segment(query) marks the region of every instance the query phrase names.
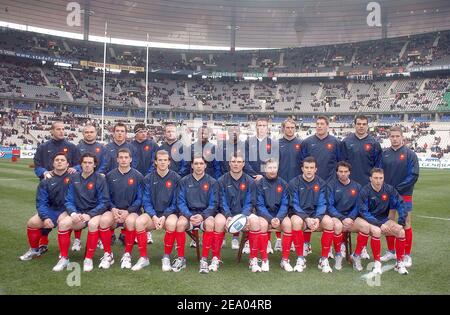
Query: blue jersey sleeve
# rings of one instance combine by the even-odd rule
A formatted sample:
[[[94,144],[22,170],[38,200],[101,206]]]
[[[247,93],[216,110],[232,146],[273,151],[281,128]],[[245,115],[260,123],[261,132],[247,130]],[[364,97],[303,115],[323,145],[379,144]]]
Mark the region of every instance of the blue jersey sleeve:
[[[256,205],[258,211],[258,215],[264,218],[270,222],[273,218],[273,217],[270,213],[265,204],[265,198],[264,194],[263,185],[262,184],[258,184],[257,192],[257,196]]]
[[[91,217],[91,218],[102,214],[108,209],[110,204],[109,191],[106,182],[105,178],[99,177],[104,180],[97,181],[96,186],[97,206],[92,209],[86,213]]]
[[[395,187],[400,194],[404,194],[405,192],[412,191],[412,189],[414,185],[417,181],[419,176],[419,166],[418,159],[416,154],[409,154],[408,156],[407,167],[407,175],[403,182],[400,183]]]
[[[382,222],[372,215],[369,210],[369,196],[366,191],[362,191],[359,196],[358,201],[358,207],[360,216],[364,219],[369,223],[376,226],[380,226],[385,222]]]
[[[48,192],[46,188],[46,184],[45,180],[40,182],[37,189],[36,200],[36,204],[39,217],[43,220],[44,220],[50,217],[49,212],[50,214],[49,201],[49,197]]]
[[[177,200],[178,208],[182,215],[188,219],[192,216],[192,214],[188,207],[186,199],[186,191],[184,183],[179,186],[178,195],[177,193],[178,197]]]
[[[203,219],[207,219],[208,217],[213,216],[216,214],[219,202],[219,186],[216,180],[212,186],[211,184],[211,188],[209,192],[209,199],[208,206],[202,213]]]
[[[135,198],[133,202],[129,208],[127,209],[129,213],[140,213],[140,209],[142,205],[143,193],[143,180],[142,176],[138,176],[137,190]]]

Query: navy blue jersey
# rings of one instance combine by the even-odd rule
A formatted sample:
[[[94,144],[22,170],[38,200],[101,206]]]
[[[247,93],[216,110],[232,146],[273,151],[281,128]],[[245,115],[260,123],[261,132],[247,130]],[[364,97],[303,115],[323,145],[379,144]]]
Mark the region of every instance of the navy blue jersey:
[[[370,170],[375,167],[380,167],[382,150],[380,144],[373,136],[369,135],[361,139],[359,138],[353,133],[347,137],[342,142],[342,144],[344,159],[351,164],[352,168],[350,178],[363,185],[365,185],[370,182]]]
[[[215,155],[216,149],[215,145],[209,142],[201,143],[197,142],[191,145],[191,157],[192,159],[197,152],[195,150],[202,150],[202,153],[207,165],[205,173],[209,175],[215,179],[218,179],[222,175],[221,170],[221,166],[219,161],[217,161]],[[190,172],[192,173],[192,168],[190,168]]]
[[[65,201],[66,210],[69,214],[74,213],[85,213],[92,217],[103,214],[109,207],[110,203],[109,198],[109,193],[105,177],[99,173],[94,173],[84,179],[81,173],[75,173],[70,177],[70,182]]]
[[[143,203],[144,211],[151,217],[155,216],[159,217],[163,216],[167,217],[171,214],[175,213],[177,208],[176,205],[176,194],[178,183],[181,178],[177,173],[171,170],[163,177],[160,176],[156,170],[144,177],[144,190]]]
[[[170,157],[170,169],[175,172],[182,177],[186,176],[190,171],[190,166],[189,161],[185,161],[183,158],[183,153],[186,149],[183,145],[181,141],[177,141],[169,145],[166,141],[162,143],[158,150],[164,150],[168,152]],[[174,155],[177,155],[176,159],[173,158]]]
[[[278,159],[278,141],[275,141],[270,138],[266,137],[260,141],[256,136],[247,139],[245,143],[245,157],[247,166],[246,171],[250,176],[263,175],[265,174],[265,165],[266,161],[272,158]]]
[[[324,139],[319,139],[316,135],[312,135],[304,140],[302,143],[302,157],[305,158],[311,156],[315,158],[317,167],[318,168],[317,175],[321,178],[326,181],[335,178],[336,174],[336,163],[342,160],[342,152],[341,143],[338,139],[331,135],[327,135]]]
[[[220,191],[220,212],[227,218],[241,213],[247,216],[250,215],[254,207],[255,195],[255,191],[256,189],[254,181],[252,177],[244,173],[242,175],[238,180],[234,179],[228,171],[218,180]]]
[[[158,145],[153,140],[147,139],[142,142],[139,142],[135,140],[130,143],[132,150],[132,159],[133,159],[132,163],[133,167],[137,170],[144,176],[145,176],[154,170],[154,166],[155,154],[158,149]]]
[[[328,182],[328,188],[327,195],[328,201],[328,214],[332,217],[338,218],[339,220],[343,220],[347,218],[356,219],[359,213],[357,202],[359,193],[361,189],[361,185],[354,180],[350,180],[349,184],[345,185],[337,179]]]
[[[263,217],[269,222],[274,218],[278,218],[281,222],[288,214],[289,202],[289,197],[288,184],[281,177],[277,177],[274,179],[268,179],[267,177],[263,177],[257,184],[257,192],[256,205],[257,215]]]
[[[66,140],[67,139],[59,140],[51,139],[39,145],[36,151],[34,158],[34,169],[36,176],[42,179],[44,172],[53,170],[53,160],[54,156],[58,153],[65,153],[70,167],[74,167],[78,163],[79,157],[79,152],[75,145]]]
[[[287,182],[288,182],[295,177],[301,174],[301,161],[303,160],[302,156],[301,147],[301,141],[298,137],[291,140],[287,140],[284,136],[283,138],[279,140],[279,168],[278,175],[282,178]]]
[[[100,143],[99,142],[95,142],[91,144],[87,143],[83,140],[81,140],[77,146],[78,149],[80,154],[80,158],[84,153],[89,153],[94,154],[97,158],[99,162],[97,167],[96,168],[96,172],[104,173],[105,163],[105,150],[104,146]],[[79,164],[75,167],[79,173],[82,171],[80,163],[82,161],[78,161],[77,164]]]
[[[219,202],[219,186],[216,180],[207,174],[205,174],[198,182],[191,173],[179,181],[177,204],[179,210],[182,215],[189,219],[193,214],[201,214],[204,220],[217,214]]]
[[[416,153],[404,146],[395,151],[394,149],[390,148],[385,149],[382,154],[382,160],[381,165],[384,171],[384,182],[391,185],[402,195],[412,196],[415,183],[417,182],[419,175],[419,165]]]
[[[51,218],[51,212],[57,212],[59,213],[65,211],[65,198],[68,188],[70,180],[70,175],[66,172],[60,176],[53,173],[51,178],[46,178],[41,181],[38,186],[36,196],[36,206],[39,217],[43,220]]]
[[[130,144],[131,143],[125,142],[120,145],[120,146],[113,141],[105,145],[105,164],[102,173],[106,175],[108,173],[114,169],[118,167],[117,158],[117,153],[120,149],[125,148],[129,150],[133,157],[133,149]],[[132,162],[132,168],[135,164],[134,159]]]
[[[359,215],[372,225],[380,226],[388,221],[389,211],[392,210],[397,210],[399,217],[397,222],[401,225],[405,226],[406,213],[404,209],[403,200],[397,191],[390,185],[384,183],[380,191],[378,192],[374,190],[371,184],[365,185],[361,190],[358,200]]]
[[[309,218],[318,218],[320,221],[326,213],[327,208],[326,193],[326,182],[316,175],[311,182],[307,182],[303,177],[303,175],[300,175],[289,182],[289,189],[291,196],[291,207],[292,213],[304,219]]]
[[[110,199],[110,207],[119,209],[126,210],[130,213],[141,213],[142,198],[143,192],[143,177],[141,173],[135,169],[131,168],[128,172],[124,174],[117,168],[113,170],[106,175],[106,181],[107,181]]]

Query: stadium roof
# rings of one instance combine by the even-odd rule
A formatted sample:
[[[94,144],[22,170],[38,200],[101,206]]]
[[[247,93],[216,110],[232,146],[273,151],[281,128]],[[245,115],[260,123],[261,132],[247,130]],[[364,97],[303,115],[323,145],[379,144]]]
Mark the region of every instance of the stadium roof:
[[[367,20],[374,2],[359,0],[193,0],[131,0],[127,1],[111,0],[78,0],[82,10],[87,4],[90,12],[89,35],[104,36],[105,21],[108,21],[108,37],[145,41],[147,32],[153,42],[188,45],[192,48],[199,45],[204,46],[230,47],[232,32],[235,32],[235,46],[251,48],[274,48],[308,46],[352,42],[382,38],[383,29],[387,38],[450,29],[450,0],[379,0],[382,26],[369,26]],[[69,26],[67,22],[68,13],[67,4],[73,2],[62,0],[0,0],[0,21],[81,34],[83,30],[84,13],[82,12],[79,26]]]

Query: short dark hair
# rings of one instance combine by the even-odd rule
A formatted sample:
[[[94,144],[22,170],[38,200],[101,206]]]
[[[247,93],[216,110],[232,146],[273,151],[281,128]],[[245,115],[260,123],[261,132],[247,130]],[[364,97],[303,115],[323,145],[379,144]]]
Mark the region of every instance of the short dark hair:
[[[201,158],[205,164],[206,162],[206,161],[203,155],[201,154],[193,154],[192,157],[191,164],[193,164],[195,159]]]
[[[370,172],[371,176],[375,173],[379,173],[384,174],[384,170],[382,168],[378,168],[374,167],[376,168],[372,168]]]
[[[115,124],[113,128],[113,132],[115,132],[117,127],[124,127],[126,132],[127,132],[127,127],[124,123],[120,122],[119,122]]]
[[[64,126],[64,122],[62,121],[58,121],[60,120],[52,122],[51,126],[51,130],[55,129],[56,124],[60,123],[63,124],[63,128]]]
[[[322,116],[318,116],[316,119],[316,123],[318,120],[325,120],[326,124],[329,125],[329,120],[326,116],[320,115]]]
[[[128,148],[122,148],[118,150],[116,156],[117,157],[119,157],[119,154],[122,153],[126,153],[131,157],[132,157],[131,152]]]
[[[60,156],[64,156],[66,159],[67,162],[68,160],[66,153],[62,152],[59,152],[55,154],[52,158],[52,162],[54,162],[56,158],[56,157]]]
[[[389,135],[393,132],[400,132],[401,135],[403,135],[403,131],[401,127],[402,126],[396,125],[392,126],[389,130]]]
[[[170,155],[168,151],[164,150],[158,150],[156,153],[155,157],[155,161],[157,160],[159,155],[165,155],[169,156],[169,160],[170,159]]]
[[[336,171],[338,171],[339,167],[346,167],[351,173],[352,168],[351,164],[346,161],[339,161],[336,165]]]
[[[369,120],[367,116],[360,114],[362,115],[357,115],[354,120],[354,124],[356,124],[356,121],[359,120],[367,120],[365,121],[369,122]]]
[[[309,156],[305,158],[302,163],[302,168],[305,162],[306,163],[312,163],[316,164],[317,167],[317,163],[314,157],[313,156]]]
[[[81,156],[80,161],[80,165],[83,162],[84,158],[93,158],[94,160],[95,169],[98,165],[98,159],[96,155],[92,153],[88,152],[86,153],[85,153]]]

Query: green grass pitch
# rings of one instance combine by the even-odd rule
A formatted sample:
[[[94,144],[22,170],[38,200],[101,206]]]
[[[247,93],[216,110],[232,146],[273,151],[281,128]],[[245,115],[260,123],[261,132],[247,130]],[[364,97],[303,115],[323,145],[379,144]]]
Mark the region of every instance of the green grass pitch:
[[[40,258],[26,262],[19,261],[18,257],[28,249],[25,226],[27,219],[35,213],[35,192],[38,181],[29,165],[31,161],[25,160],[15,163],[0,158],[0,252],[0,294],[182,294],[256,294],[406,294],[450,294],[450,170],[421,170],[421,175],[415,191],[413,262],[409,275],[403,277],[391,270],[382,275],[378,286],[371,286],[361,276],[369,271],[360,273],[353,271],[350,265],[345,264],[342,271],[324,275],[316,268],[320,246],[320,234],[313,234],[313,254],[307,257],[307,269],[302,273],[286,273],[279,268],[280,252],[269,256],[271,269],[268,273],[253,274],[248,270],[245,254],[242,264],[236,264],[236,251],[230,250],[230,237],[227,237],[227,247],[223,249],[222,258],[224,262],[219,271],[205,275],[199,274],[194,249],[186,248],[188,266],[185,271],[178,273],[165,273],[161,272],[162,240],[163,233],[159,232],[154,233],[155,244],[148,246],[151,264],[148,268],[138,272],[120,270],[120,259],[123,249],[121,245],[114,245],[113,249],[116,262],[110,270],[98,270],[98,261],[102,254],[98,249],[94,258],[95,268],[91,273],[81,273],[79,286],[68,286],[66,280],[70,272],[66,271],[59,273],[50,271],[58,259],[58,250],[55,230],[50,235],[49,251]],[[84,245],[82,251],[70,254],[71,261],[82,264]],[[133,263],[138,259],[138,249],[134,246],[133,255]],[[82,242],[86,241],[86,231],[83,231]],[[383,238],[383,253],[385,248],[385,242]]]

